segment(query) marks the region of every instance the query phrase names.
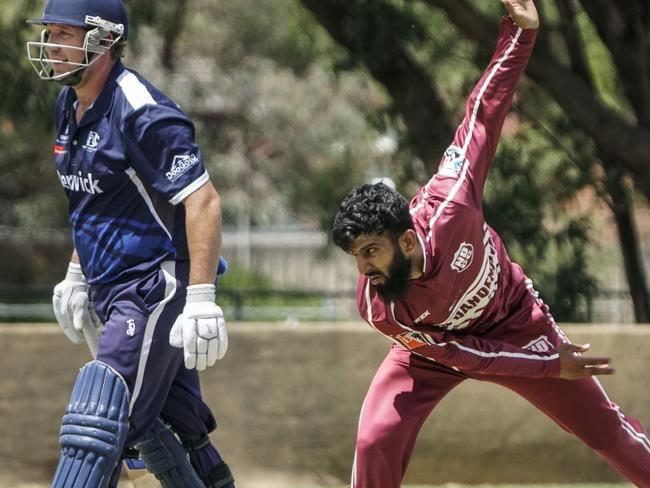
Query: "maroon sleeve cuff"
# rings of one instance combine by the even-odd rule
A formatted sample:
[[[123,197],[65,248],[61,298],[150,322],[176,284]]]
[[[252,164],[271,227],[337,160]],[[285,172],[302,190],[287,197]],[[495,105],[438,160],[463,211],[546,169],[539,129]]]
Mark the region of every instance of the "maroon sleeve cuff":
[[[519,28],[512,18],[508,15],[502,16],[501,29],[502,33],[508,33],[514,35]],[[519,39],[521,43],[533,42],[536,38],[539,31],[539,27],[534,29],[523,29]]]

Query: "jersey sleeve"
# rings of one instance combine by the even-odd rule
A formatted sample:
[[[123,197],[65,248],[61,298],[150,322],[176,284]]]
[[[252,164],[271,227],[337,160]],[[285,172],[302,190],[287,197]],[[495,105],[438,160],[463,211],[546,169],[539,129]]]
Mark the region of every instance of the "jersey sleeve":
[[[171,204],[176,205],[207,182],[209,177],[203,163],[200,149],[195,142],[195,131],[192,122],[179,110],[169,106],[158,104],[149,104],[140,108],[124,120],[123,132],[131,164],[140,179],[155,190],[165,196]]]
[[[517,85],[524,71],[533,49],[537,33],[536,29],[522,30],[508,17],[503,17],[495,52],[488,67],[467,100],[464,118],[456,132],[452,143],[446,151],[439,165],[438,171],[420,193],[419,198],[428,198],[434,196],[440,199],[458,202],[478,209],[482,207],[483,190],[489,169],[496,150],[506,115],[511,105]]]
[[[552,350],[545,354],[527,350],[504,342],[485,339],[470,335],[459,337],[447,332],[437,334],[409,331],[394,335],[393,339],[414,353],[428,358],[459,371],[470,374],[498,375],[539,378],[544,377],[559,377],[560,371],[560,363],[559,354]]]

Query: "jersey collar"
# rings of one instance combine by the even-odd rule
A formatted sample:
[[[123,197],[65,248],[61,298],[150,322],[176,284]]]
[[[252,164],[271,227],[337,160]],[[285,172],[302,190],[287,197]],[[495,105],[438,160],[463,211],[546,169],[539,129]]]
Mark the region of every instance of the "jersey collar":
[[[79,127],[87,125],[108,114],[112,106],[115,89],[117,83],[117,79],[122,73],[126,69],[120,60],[117,60],[111,70],[103,88],[95,102],[88,109],[80,122]],[[68,120],[74,120],[74,114],[77,98],[74,90],[70,87],[66,87],[67,92],[65,102],[65,109]]]

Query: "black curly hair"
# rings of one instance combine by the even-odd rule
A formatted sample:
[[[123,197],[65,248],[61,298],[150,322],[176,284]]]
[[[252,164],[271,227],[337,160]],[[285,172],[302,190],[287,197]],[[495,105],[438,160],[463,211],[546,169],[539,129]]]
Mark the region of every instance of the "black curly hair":
[[[358,236],[364,234],[379,235],[387,233],[389,238],[395,242],[406,230],[414,228],[409,211],[408,201],[397,191],[382,183],[366,184],[351,191],[342,202],[338,210],[334,221],[332,234],[333,242],[345,252],[349,252],[354,241]]]

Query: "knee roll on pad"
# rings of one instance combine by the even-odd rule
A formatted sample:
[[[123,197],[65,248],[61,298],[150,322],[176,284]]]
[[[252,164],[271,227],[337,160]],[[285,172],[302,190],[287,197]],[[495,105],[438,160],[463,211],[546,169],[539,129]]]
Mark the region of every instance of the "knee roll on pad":
[[[119,462],[128,429],[129,399],[129,391],[123,378],[109,366],[98,361],[92,361],[82,368],[73,387],[71,398],[62,421],[60,436],[61,455],[51,488],[107,487],[116,466]]]
[[[159,480],[164,488],[205,488],[205,486],[192,467],[187,456],[186,450],[174,434],[158,419],[153,427],[148,431],[143,440],[135,445],[148,470]]]

